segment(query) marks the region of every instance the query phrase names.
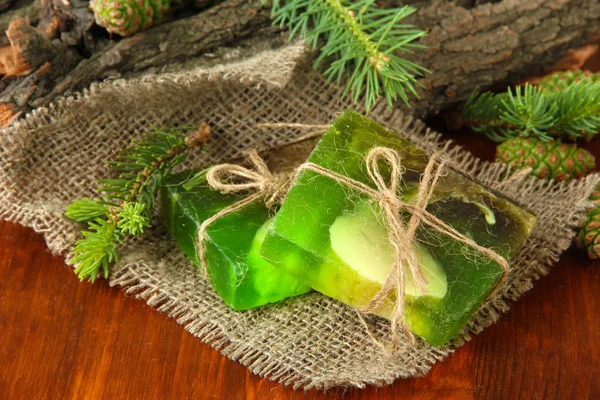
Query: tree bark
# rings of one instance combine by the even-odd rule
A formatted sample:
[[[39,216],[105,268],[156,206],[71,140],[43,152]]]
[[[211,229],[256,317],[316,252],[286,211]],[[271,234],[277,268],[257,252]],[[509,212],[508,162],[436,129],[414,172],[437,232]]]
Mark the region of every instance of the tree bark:
[[[0,45],[3,46],[9,44],[8,38],[5,34],[12,19],[19,17],[28,20],[32,24],[37,24],[42,7],[41,6],[41,0],[34,0],[34,1],[24,4],[20,7],[11,9],[0,14]]]
[[[431,115],[462,102],[477,88],[485,89],[518,82],[525,77],[545,73],[570,50],[600,40],[600,2],[595,0],[506,0],[499,2],[471,2],[477,4],[469,8],[456,4],[465,2],[450,2],[442,0],[433,0],[421,5],[411,22],[420,28],[429,30],[429,34],[420,42],[428,47],[408,57],[433,72],[420,81],[424,86],[421,100],[414,103],[415,114],[419,116]]]
[[[25,19],[16,17],[12,21],[6,33],[11,45],[10,64],[6,71],[6,75],[1,83],[5,86],[2,93],[0,104],[0,124],[9,124],[31,108],[29,100],[34,97],[38,97],[49,91],[55,82],[67,74],[81,61],[81,57],[76,50],[57,40],[52,41],[42,34],[35,28],[30,26]]]
[[[0,0],[0,12],[6,11],[12,7],[14,3],[14,0]]]
[[[513,83],[528,75],[543,73],[570,49],[584,45],[600,38],[600,3],[596,0],[505,0],[501,2],[485,0],[414,0],[410,1],[382,0],[385,7],[409,3],[418,7],[418,12],[411,17],[409,22],[430,33],[420,41],[426,48],[404,56],[432,71],[420,80],[423,86],[420,99],[412,101],[410,112],[419,117],[431,115],[462,102],[476,87],[485,88]],[[223,46],[234,46],[247,38],[259,36],[263,41],[280,37],[280,31],[271,27],[268,7],[262,5],[261,0],[227,0],[197,15],[164,24],[111,43],[80,63],[73,69],[62,68],[60,72],[33,79],[11,82],[0,95],[0,114],[8,108],[20,114],[39,106],[45,106],[64,93],[83,89],[93,82],[111,77],[133,76],[199,60],[201,56]],[[14,98],[14,91],[21,93],[18,104]],[[32,84],[38,90],[31,90]],[[0,120],[8,120],[0,115]]]
[[[44,106],[67,90],[80,89],[101,78],[109,76],[114,71],[123,74],[133,71],[142,71],[151,67],[162,66],[192,57],[197,57],[205,52],[247,37],[270,25],[267,11],[260,0],[228,0],[195,16],[164,24],[124,39],[109,46],[103,51],[82,62],[57,85],[52,92],[35,102],[34,106]]]
[[[6,87],[0,96],[0,123],[10,121],[34,108],[47,105],[58,96],[70,91],[81,90],[93,82],[132,72],[142,72],[150,68],[183,61],[191,57],[195,57],[219,47],[261,32],[270,25],[268,11],[259,0],[228,0],[197,15],[161,25],[118,41],[114,41],[90,57],[68,68],[52,63],[53,69],[51,74],[29,76],[25,79],[13,80]]]

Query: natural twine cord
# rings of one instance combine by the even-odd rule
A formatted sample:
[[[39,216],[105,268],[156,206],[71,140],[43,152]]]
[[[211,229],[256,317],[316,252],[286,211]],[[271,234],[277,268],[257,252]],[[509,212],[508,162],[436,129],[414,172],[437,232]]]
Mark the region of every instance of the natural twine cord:
[[[256,191],[254,193],[237,202],[223,209],[203,222],[199,227],[197,246],[202,269],[207,277],[206,255],[205,257],[206,247],[203,242],[208,239],[207,228],[221,217],[241,209],[259,199],[263,199],[266,206],[270,208],[281,203],[285,197],[291,185],[291,174],[272,174],[265,162],[255,150],[249,150],[246,154],[246,158],[252,165],[254,169],[234,164],[220,164],[210,168],[206,174],[207,182],[211,188],[225,194],[236,193],[246,191]]]
[[[523,180],[529,176],[533,170],[531,167],[526,167],[526,168],[518,170],[518,172],[517,172],[512,175],[507,179],[504,180],[493,186],[493,189],[497,190],[519,181]]]
[[[330,127],[330,125],[303,124],[297,123],[262,123],[255,126],[259,129],[272,128],[284,128],[309,129],[313,130],[313,131],[298,137],[294,142],[300,142],[306,140],[311,139],[322,136]]]
[[[245,156],[255,169],[248,168],[235,164],[222,164],[211,167],[206,174],[207,181],[211,188],[224,194],[235,193],[248,190],[256,191],[256,195],[264,196],[266,205],[269,209],[282,202],[291,184],[291,178],[290,174],[272,174],[264,160],[260,156],[256,150],[251,150],[245,153]]]
[[[207,174],[208,185],[224,194],[252,190],[256,192],[224,209],[202,223],[198,233],[198,244],[200,260],[203,270],[207,273],[204,242],[208,237],[206,230],[214,222],[225,215],[236,211],[261,198],[265,199],[266,207],[271,207],[282,202],[292,184],[301,172],[308,170],[324,176],[366,195],[379,202],[389,239],[394,251],[394,263],[380,291],[368,303],[362,310],[369,313],[377,310],[392,293],[396,292],[396,301],[392,315],[391,343],[394,348],[398,343],[398,328],[414,343],[414,336],[408,330],[404,322],[405,294],[406,281],[405,268],[407,267],[420,290],[425,293],[427,281],[422,272],[416,252],[415,233],[420,224],[424,224],[436,231],[470,247],[499,264],[503,269],[503,275],[496,289],[509,272],[509,265],[506,259],[491,249],[479,245],[427,211],[426,208],[439,179],[443,174],[446,163],[438,160],[437,153],[431,156],[422,176],[415,201],[406,202],[401,200],[400,185],[405,170],[402,165],[400,155],[394,150],[384,147],[374,147],[368,154],[365,160],[368,174],[376,188],[333,171],[311,162],[307,162],[299,166],[293,174],[283,174],[273,175],[256,151],[250,151],[247,156],[249,161],[254,165],[255,170],[232,164],[222,164],[211,168]],[[387,183],[379,168],[379,162],[385,162],[390,168],[390,179]],[[402,211],[408,212],[411,216],[408,222],[404,222],[401,216]]]

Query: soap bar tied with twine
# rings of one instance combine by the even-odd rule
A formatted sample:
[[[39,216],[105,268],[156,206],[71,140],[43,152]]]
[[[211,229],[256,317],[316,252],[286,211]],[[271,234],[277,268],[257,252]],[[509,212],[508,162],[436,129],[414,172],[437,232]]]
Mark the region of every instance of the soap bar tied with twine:
[[[425,292],[427,281],[420,266],[416,252],[415,234],[420,223],[467,246],[499,264],[503,269],[503,275],[488,298],[492,296],[505,280],[509,270],[509,265],[506,259],[491,249],[481,246],[426,210],[438,180],[443,176],[446,165],[435,153],[430,157],[419,184],[417,198],[409,201],[401,200],[400,185],[404,171],[398,151],[385,147],[373,147],[365,158],[367,173],[375,188],[311,162],[304,163],[291,173],[285,174],[272,174],[256,151],[249,151],[247,157],[255,169],[249,169],[235,164],[223,164],[212,167],[207,173],[207,180],[212,189],[225,193],[255,191],[249,196],[220,211],[200,226],[198,236],[198,245],[201,264],[206,274],[205,243],[207,227],[219,218],[262,198],[269,208],[281,203],[295,179],[302,171],[308,170],[319,174],[366,195],[378,202],[382,211],[383,222],[388,232],[388,237],[394,252],[394,261],[381,289],[361,311],[372,312],[379,308],[392,293],[397,293],[391,320],[391,345],[395,348],[399,341],[398,332],[404,333],[410,341],[414,343],[414,336],[407,329],[404,320],[406,273],[411,273],[420,291]],[[387,183],[379,168],[380,161],[390,166],[390,177]],[[400,214],[404,211],[410,215],[409,220],[405,222]]]
[[[206,247],[204,243],[208,238],[207,228],[221,217],[241,209],[250,204],[262,199],[269,210],[282,203],[291,185],[292,173],[272,174],[266,163],[260,156],[256,150],[250,150],[245,154],[247,161],[253,166],[249,168],[235,164],[221,164],[211,167],[206,173],[206,181],[211,188],[223,194],[230,194],[244,192],[253,192],[241,200],[223,209],[204,221],[199,228],[197,245],[199,257],[202,269],[207,277]]]

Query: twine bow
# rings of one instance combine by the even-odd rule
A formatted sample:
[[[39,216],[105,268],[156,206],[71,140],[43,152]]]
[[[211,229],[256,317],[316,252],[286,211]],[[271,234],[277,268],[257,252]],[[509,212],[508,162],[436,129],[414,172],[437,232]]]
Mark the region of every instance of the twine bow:
[[[421,292],[425,292],[427,281],[420,266],[416,252],[415,233],[420,224],[426,225],[430,228],[470,247],[499,264],[504,269],[503,280],[508,272],[509,265],[506,259],[490,249],[479,245],[427,211],[426,207],[445,166],[445,162],[439,161],[436,154],[432,155],[421,178],[416,199],[409,202],[401,200],[399,186],[405,170],[402,166],[399,154],[390,148],[375,147],[368,154],[366,158],[367,173],[375,188],[310,162],[301,165],[297,171],[309,170],[332,179],[368,196],[379,202],[384,222],[388,231],[388,237],[394,251],[394,263],[380,291],[368,302],[362,311],[371,312],[379,308],[392,293],[396,290],[396,301],[392,316],[392,345],[397,344],[397,332],[399,327],[412,341],[414,338],[405,325],[403,316],[405,305],[406,272],[410,273]],[[390,166],[390,181],[386,182],[379,168],[380,160]],[[404,222],[401,215],[402,210],[412,215],[408,222]]]
[[[246,153],[246,158],[252,165],[254,169],[234,164],[222,164],[214,166],[206,174],[208,184],[214,189],[224,194],[236,193],[250,190],[256,192],[251,196],[257,198],[264,197],[266,206],[270,208],[282,202],[291,183],[289,174],[272,174],[265,162],[255,150],[251,150]]]
[[[248,168],[234,164],[219,164],[209,169],[206,175],[207,181],[211,188],[225,194],[237,193],[247,191],[254,191],[250,195],[222,210],[206,220],[199,226],[197,247],[202,269],[207,274],[205,251],[206,252],[205,240],[209,238],[206,232],[208,227],[220,218],[228,214],[236,211],[260,199],[264,199],[265,204],[269,209],[282,202],[291,184],[291,176],[287,174],[272,174],[265,162],[255,150],[251,150],[246,153],[247,160],[251,163],[253,168]]]

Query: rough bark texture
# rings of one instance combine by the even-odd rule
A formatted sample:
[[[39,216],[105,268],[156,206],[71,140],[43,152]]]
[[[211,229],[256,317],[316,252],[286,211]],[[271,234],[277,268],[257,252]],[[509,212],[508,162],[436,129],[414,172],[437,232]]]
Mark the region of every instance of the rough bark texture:
[[[8,11],[4,12],[0,15],[0,45],[5,45],[9,44],[8,37],[4,34],[8,29],[11,20],[17,17],[23,18],[27,20],[32,24],[36,24],[38,23],[41,10],[41,0],[35,0],[31,2],[24,3],[18,8],[14,8]]]
[[[49,92],[55,82],[63,77],[76,65],[81,61],[81,57],[74,48],[69,47],[59,40],[52,41],[31,26],[23,18],[14,18],[11,22],[7,33],[11,46],[12,54],[5,58],[13,62],[1,83],[4,87],[0,99],[0,124],[8,124],[30,109],[29,99],[42,96]]]
[[[67,48],[63,40],[56,40],[51,44],[58,45],[62,43],[63,51],[58,54],[67,59],[60,63],[53,62],[49,65],[53,67],[42,76],[34,73],[23,79],[9,79],[0,97],[0,124],[12,121],[18,116],[36,107],[47,105],[58,96],[70,91],[83,89],[93,82],[133,72],[142,72],[153,67],[159,67],[172,63],[183,62],[188,59],[265,30],[271,30],[267,11],[261,4],[260,0],[229,0],[202,13],[159,26],[118,41],[114,41],[80,63],[77,54],[73,47]],[[58,31],[63,36],[74,37],[50,22],[43,26],[42,33],[56,38]]]
[[[124,39],[109,46],[101,52],[82,62],[46,96],[34,102],[33,106],[45,106],[57,96],[68,90],[81,89],[96,80],[135,71],[142,71],[151,67],[159,67],[200,55],[205,52],[247,37],[269,25],[268,13],[261,4],[261,0],[229,0],[200,14],[156,27]]]
[[[62,0],[42,0],[42,6],[41,19],[37,28],[46,36],[53,39],[59,39],[68,46],[76,46],[80,45],[88,51],[93,51],[95,47],[95,42],[90,30],[94,24],[94,16],[92,11],[89,7],[89,0],[70,0],[66,2]]]
[[[542,73],[570,49],[592,42],[600,37],[600,3],[596,0],[506,0],[502,1],[476,0],[414,0],[410,1],[384,0],[383,5],[388,6],[411,3],[420,9],[409,21],[430,34],[421,41],[427,48],[406,56],[429,69],[432,73],[422,79],[421,99],[413,101],[412,113],[420,117],[432,114],[461,102],[477,87],[485,88],[515,82],[527,75]],[[212,61],[207,56],[219,48],[230,46],[234,49],[247,39],[254,37],[250,42],[279,42],[280,31],[270,26],[269,11],[259,0],[228,0],[202,13],[157,26],[128,38],[112,41],[73,68],[65,68],[35,80],[36,91],[31,89],[31,81],[11,81],[0,96],[0,106],[20,114],[39,106],[45,106],[64,93],[83,89],[93,82],[113,77],[128,77],[164,70],[175,70]],[[81,39],[83,32],[63,32],[61,39],[74,43]],[[61,1],[45,0],[64,13],[64,5]],[[87,10],[79,6],[80,11],[69,13],[85,19]],[[240,57],[248,52],[240,51]]]
[[[528,75],[541,73],[550,68],[569,50],[600,39],[600,2],[596,0],[506,0],[499,2],[489,2],[469,8],[462,7],[453,2],[435,0],[421,3],[420,8],[412,23],[430,32],[421,42],[429,47],[410,57],[433,72],[421,81],[425,87],[422,99],[414,104],[416,115],[432,114],[462,101],[477,87],[486,88],[496,85],[515,82]]]
[[[11,8],[14,2],[14,0],[0,0],[0,12],[7,10]]]

